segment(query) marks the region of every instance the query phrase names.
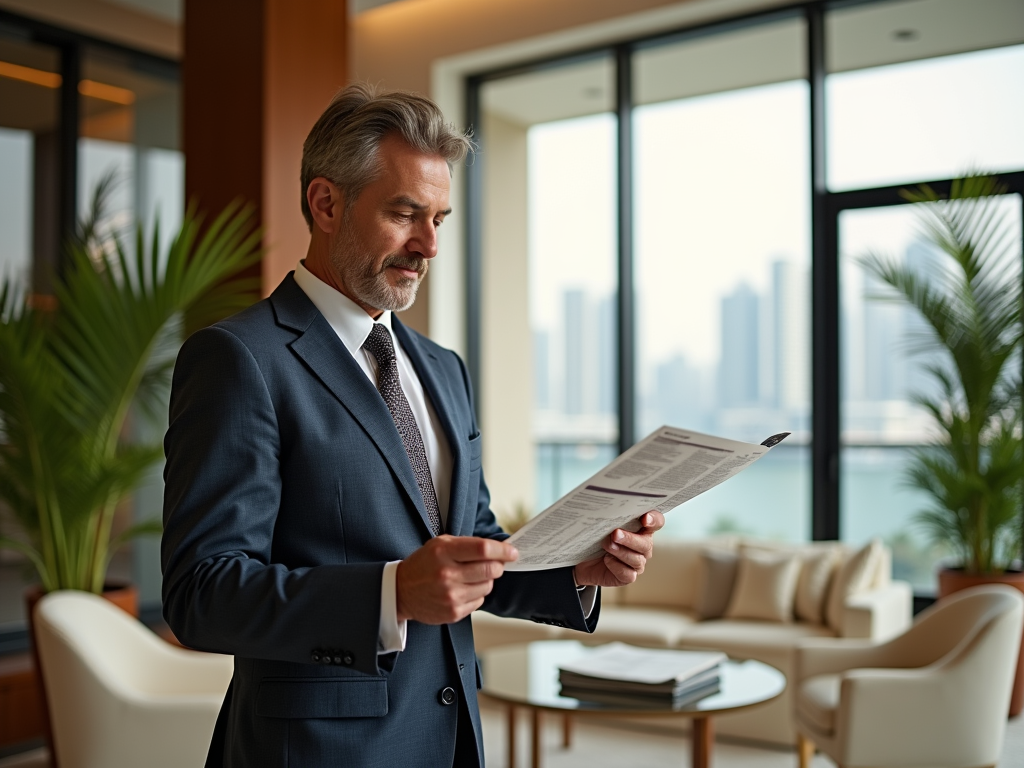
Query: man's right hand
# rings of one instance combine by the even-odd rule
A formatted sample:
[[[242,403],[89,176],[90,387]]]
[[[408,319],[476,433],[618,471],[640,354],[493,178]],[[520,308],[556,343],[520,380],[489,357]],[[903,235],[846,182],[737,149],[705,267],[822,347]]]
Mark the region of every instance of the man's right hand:
[[[432,539],[398,564],[396,576],[396,599],[397,617],[398,621],[413,620],[428,624],[456,623],[481,606],[493,587],[493,581],[502,575],[505,563],[516,561],[519,553],[512,545],[492,539],[442,535]]]

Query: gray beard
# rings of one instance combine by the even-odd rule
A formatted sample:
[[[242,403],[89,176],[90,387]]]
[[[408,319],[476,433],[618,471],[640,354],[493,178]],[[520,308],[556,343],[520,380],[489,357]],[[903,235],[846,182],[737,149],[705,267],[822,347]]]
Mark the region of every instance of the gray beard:
[[[386,257],[379,271],[374,270],[372,263],[367,263],[354,248],[343,245],[331,253],[332,264],[348,290],[360,301],[370,307],[380,310],[403,311],[411,307],[416,298],[419,286],[427,270],[426,260],[410,257],[392,256]],[[417,270],[420,274],[418,278],[402,278],[395,287],[389,283],[386,274],[387,268],[392,265]]]

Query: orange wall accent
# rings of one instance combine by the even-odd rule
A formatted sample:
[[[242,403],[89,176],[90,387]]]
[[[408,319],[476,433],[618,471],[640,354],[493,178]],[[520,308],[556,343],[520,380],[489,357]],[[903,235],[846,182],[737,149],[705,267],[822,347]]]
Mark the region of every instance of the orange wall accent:
[[[264,232],[265,255],[262,266],[263,292],[269,294],[306,251],[309,235],[300,211],[300,167],[302,144],[309,130],[336,91],[347,82],[347,13],[345,0],[186,0],[184,19],[184,148],[186,156],[186,196],[199,198],[201,207],[214,214],[238,196],[257,205]]]

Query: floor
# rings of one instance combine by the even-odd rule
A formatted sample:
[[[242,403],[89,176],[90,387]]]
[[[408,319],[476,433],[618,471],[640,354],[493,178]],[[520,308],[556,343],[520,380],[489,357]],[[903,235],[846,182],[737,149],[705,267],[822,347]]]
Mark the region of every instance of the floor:
[[[573,747],[568,750],[561,748],[561,723],[555,718],[549,718],[545,731],[543,758],[543,768],[594,768],[598,766],[628,766],[632,768],[661,768],[665,766],[685,766],[689,764],[689,740],[682,736],[651,730],[629,729],[596,722],[579,722],[575,729]],[[720,740],[715,745],[712,762],[716,768],[796,768],[796,758],[794,752],[783,749],[772,749]],[[482,710],[486,754],[489,768],[508,768],[505,718],[503,710],[486,705]],[[1015,719],[1008,724],[1002,759],[997,768],[1024,768],[1024,716]],[[46,768],[46,752],[40,749],[0,761],[0,768]],[[525,717],[521,716],[517,744],[519,765],[513,768],[523,768],[528,764],[529,736]],[[834,763],[819,754],[814,761],[814,768],[834,768]]]

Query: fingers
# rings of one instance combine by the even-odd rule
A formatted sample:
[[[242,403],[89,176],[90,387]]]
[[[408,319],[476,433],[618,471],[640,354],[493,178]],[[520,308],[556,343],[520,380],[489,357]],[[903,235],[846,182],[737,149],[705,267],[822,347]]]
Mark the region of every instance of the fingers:
[[[644,556],[645,558],[650,556],[653,550],[653,534],[649,533],[634,533],[620,529],[615,529],[609,538],[611,544],[615,544],[624,549],[631,550]]]
[[[647,556],[641,553],[618,544],[613,541],[609,541],[604,544],[605,551],[612,557],[639,573],[642,573],[646,564]]]
[[[656,510],[651,510],[641,517],[641,523],[643,527],[640,532],[648,532],[653,533],[663,528],[665,524],[665,519],[664,514]]]
[[[622,585],[633,583],[639,575],[638,571],[620,560],[617,556],[607,554],[604,558],[604,564],[610,574]]]
[[[497,540],[475,537],[438,537],[447,539],[446,548],[448,556],[456,562],[465,563],[480,561],[513,562],[518,559],[518,552],[513,545]]]

